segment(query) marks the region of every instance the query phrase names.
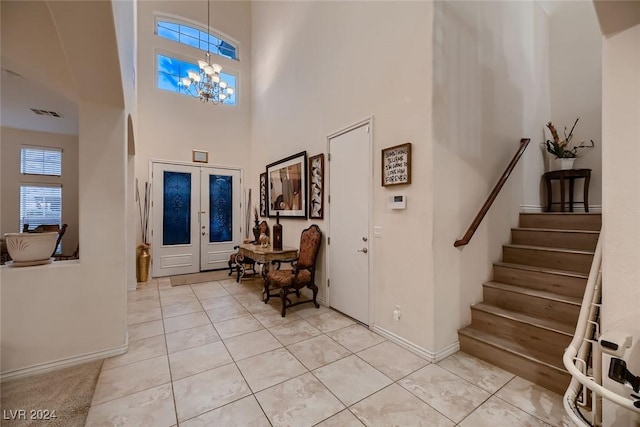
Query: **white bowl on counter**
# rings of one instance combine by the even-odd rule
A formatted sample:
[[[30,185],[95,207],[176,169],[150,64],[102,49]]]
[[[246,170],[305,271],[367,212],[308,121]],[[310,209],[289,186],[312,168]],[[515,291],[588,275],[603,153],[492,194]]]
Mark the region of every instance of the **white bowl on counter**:
[[[18,266],[35,265],[48,263],[52,261],[51,256],[55,249],[58,236],[58,232],[45,232],[41,233],[5,233],[6,244],[8,252],[13,261],[10,265]]]

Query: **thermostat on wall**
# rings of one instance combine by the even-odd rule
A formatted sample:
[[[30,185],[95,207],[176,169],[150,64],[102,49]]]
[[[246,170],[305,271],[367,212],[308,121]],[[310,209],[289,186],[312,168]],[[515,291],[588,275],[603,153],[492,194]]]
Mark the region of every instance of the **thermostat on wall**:
[[[405,209],[406,207],[406,196],[404,195],[394,195],[390,197],[389,209]]]

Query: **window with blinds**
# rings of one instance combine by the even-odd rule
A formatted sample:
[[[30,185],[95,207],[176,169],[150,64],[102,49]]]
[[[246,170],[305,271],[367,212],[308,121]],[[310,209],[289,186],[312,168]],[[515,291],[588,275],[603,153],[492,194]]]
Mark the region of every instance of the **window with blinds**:
[[[22,230],[24,224],[30,224],[30,228],[45,224],[56,224],[61,225],[62,199],[62,187],[59,185],[46,185],[40,184],[30,185],[22,184],[20,188],[20,230]]]
[[[61,176],[62,150],[57,148],[39,147],[21,147],[21,174],[27,174],[53,176]]]

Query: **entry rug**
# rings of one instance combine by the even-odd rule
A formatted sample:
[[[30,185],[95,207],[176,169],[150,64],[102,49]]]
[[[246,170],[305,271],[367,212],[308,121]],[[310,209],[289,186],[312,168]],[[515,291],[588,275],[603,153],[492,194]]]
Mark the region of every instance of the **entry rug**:
[[[103,362],[99,360],[50,372],[3,382],[0,386],[0,422],[2,426],[21,427],[33,426],[44,427],[79,427],[84,426],[94,393]]]

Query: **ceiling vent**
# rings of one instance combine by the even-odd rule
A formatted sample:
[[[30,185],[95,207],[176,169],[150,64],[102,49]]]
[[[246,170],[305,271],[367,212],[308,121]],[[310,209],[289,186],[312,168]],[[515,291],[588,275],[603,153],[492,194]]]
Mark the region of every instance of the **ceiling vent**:
[[[44,110],[31,108],[31,109],[35,114],[40,115],[58,118],[62,118],[63,116],[57,112],[53,111]]]

